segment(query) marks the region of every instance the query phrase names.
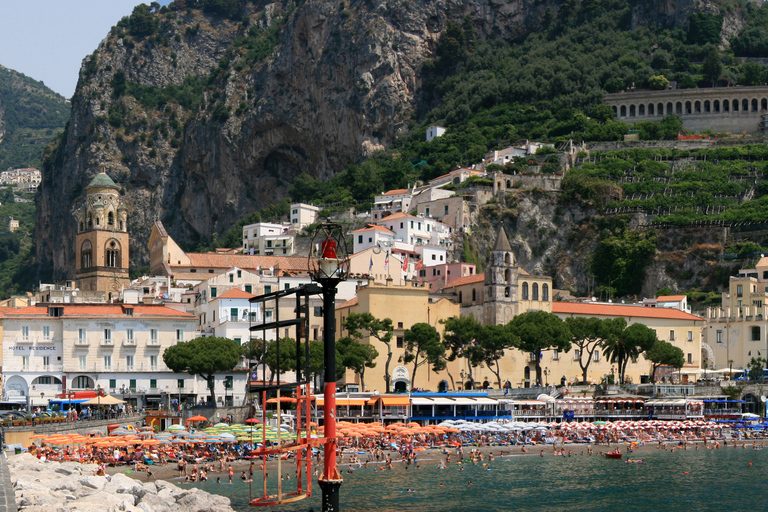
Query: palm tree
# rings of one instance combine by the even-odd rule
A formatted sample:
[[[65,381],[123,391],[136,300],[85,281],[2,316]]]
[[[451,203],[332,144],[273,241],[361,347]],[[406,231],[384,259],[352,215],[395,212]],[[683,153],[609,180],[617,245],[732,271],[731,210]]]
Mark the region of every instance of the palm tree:
[[[656,343],[657,338],[653,330],[644,325],[635,323],[628,327],[624,328],[626,321],[622,318],[613,319],[614,324],[609,328],[603,347],[603,354],[611,361],[617,363],[619,376],[619,383],[623,384],[627,364],[632,359],[636,359],[640,354],[649,349]]]

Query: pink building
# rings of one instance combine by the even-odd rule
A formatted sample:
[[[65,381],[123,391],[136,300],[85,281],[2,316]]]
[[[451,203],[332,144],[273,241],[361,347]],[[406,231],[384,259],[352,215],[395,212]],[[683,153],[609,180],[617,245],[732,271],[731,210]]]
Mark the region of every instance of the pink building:
[[[416,265],[417,274],[416,281],[428,287],[431,292],[435,292],[443,288],[452,284],[459,279],[476,275],[476,265],[462,262],[425,266],[421,261]]]

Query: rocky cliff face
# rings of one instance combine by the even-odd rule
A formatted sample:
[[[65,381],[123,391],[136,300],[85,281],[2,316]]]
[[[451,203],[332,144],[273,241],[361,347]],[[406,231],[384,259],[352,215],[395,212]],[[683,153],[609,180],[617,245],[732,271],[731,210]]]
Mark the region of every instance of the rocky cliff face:
[[[283,197],[294,177],[303,172],[324,179],[390,142],[406,129],[420,86],[420,69],[448,22],[471,18],[479,37],[519,38],[540,27],[540,18],[548,5],[556,10],[560,1],[520,0],[372,0],[343,2],[327,0],[299,1],[284,0],[272,3],[256,0],[234,19],[193,9],[169,10],[133,16],[121,22],[83,63],[80,80],[73,100],[71,120],[63,142],[48,153],[44,167],[44,179],[38,198],[37,255],[42,268],[51,270],[54,280],[73,275],[75,222],[71,214],[88,181],[103,168],[121,187],[130,210],[129,219],[134,265],[147,263],[146,245],[153,220],[160,218],[176,240],[189,243],[228,228],[238,219]]]

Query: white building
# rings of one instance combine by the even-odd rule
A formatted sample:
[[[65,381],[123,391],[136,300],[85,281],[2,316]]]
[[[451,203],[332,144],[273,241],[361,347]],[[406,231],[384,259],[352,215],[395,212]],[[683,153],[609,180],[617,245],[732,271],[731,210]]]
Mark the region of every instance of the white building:
[[[442,136],[446,132],[446,128],[439,126],[430,126],[426,132],[426,141],[428,142],[434,139],[434,138]]]
[[[401,212],[408,212],[411,204],[412,192],[408,189],[395,189],[383,193],[379,195],[375,196],[372,210],[371,217],[374,222],[382,219],[391,214]]]
[[[414,245],[433,245],[450,249],[452,245],[452,228],[434,219],[423,217],[419,217],[404,213],[397,213],[375,222],[380,226],[386,227],[395,234],[395,238],[403,241],[404,243]]]
[[[0,172],[0,185],[14,185],[17,187],[30,192],[34,192],[43,179],[41,173],[38,169],[32,168],[20,168],[18,169],[10,169],[6,171]]]
[[[315,223],[317,219],[317,215],[321,208],[312,205],[301,203],[295,203],[290,206],[291,212],[290,221],[295,230],[300,230],[309,225]]]
[[[395,233],[385,227],[374,224],[366,224],[366,226],[350,233],[353,237],[353,254],[355,254],[372,247],[378,247],[388,245],[395,241]]]
[[[295,318],[295,298],[283,298],[278,309],[273,301],[266,303],[263,308],[260,303],[252,303],[250,299],[256,296],[293,288],[310,283],[309,276],[289,276],[265,272],[261,274],[241,269],[235,267],[200,283],[194,289],[196,295],[192,311],[199,321],[199,330],[202,335],[212,335],[232,339],[242,344],[252,339],[265,339],[269,341],[275,339],[275,331],[251,331],[251,327],[274,321],[278,316],[282,319]],[[322,306],[322,300],[319,295],[309,299],[312,310],[310,317],[310,340],[321,340],[322,328],[322,316],[314,314],[315,308]],[[354,296],[356,283],[352,281],[340,282],[337,288],[337,303],[342,303]],[[285,329],[279,333],[280,337],[296,338],[295,327]]]
[[[425,245],[415,245],[414,250],[422,263],[422,267],[429,267],[439,265],[443,265],[447,263],[447,250],[445,246]]]
[[[294,236],[289,234],[290,224],[274,223],[265,223],[263,222],[254,224],[243,226],[243,250],[244,254],[255,255],[266,255],[291,256],[294,252]]]
[[[548,143],[526,141],[525,143],[519,146],[512,146],[499,150],[495,150],[485,155],[480,167],[485,169],[485,166],[492,164],[503,165],[514,160],[515,157],[527,157],[536,154],[539,149],[545,147],[554,148],[554,144]]]
[[[162,361],[165,349],[181,341],[190,341],[195,335],[197,320],[194,316],[162,305],[94,304],[42,304],[5,312],[3,322],[3,387],[5,399],[27,402],[34,406],[47,404],[48,400],[64,392],[101,389],[139,407],[164,408],[179,399],[190,402],[209,401],[209,394],[205,381],[187,374],[171,372]],[[247,368],[241,368],[216,376],[216,393],[222,402],[241,404],[245,399]],[[232,388],[224,388],[227,378],[233,382]]]

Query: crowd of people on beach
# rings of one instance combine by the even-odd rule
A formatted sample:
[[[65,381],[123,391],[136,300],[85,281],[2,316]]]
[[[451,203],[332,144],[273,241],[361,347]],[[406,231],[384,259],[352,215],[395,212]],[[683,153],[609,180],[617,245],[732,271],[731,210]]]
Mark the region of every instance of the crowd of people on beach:
[[[432,434],[400,432],[386,432],[370,437],[340,437],[338,441],[337,462],[347,473],[370,468],[377,471],[418,469],[426,462],[438,463],[440,469],[455,468],[462,472],[467,465],[479,466],[490,472],[494,459],[528,454],[544,457],[549,453],[558,457],[603,455],[611,451],[625,450],[627,463],[642,463],[642,459],[630,457],[638,447],[649,445],[671,453],[677,450],[735,448],[760,450],[765,447],[758,430],[724,428],[720,425],[707,423],[676,429],[660,424],[644,430],[592,430],[568,428],[561,424],[510,432],[490,432],[479,430]],[[258,440],[223,443],[192,442],[179,437],[166,444],[153,443],[145,439],[134,439],[105,446],[93,443],[54,446],[47,444],[29,446],[29,452],[42,461],[74,461],[99,464],[96,473],[106,475],[110,466],[124,466],[136,476],[144,475],[147,480],[154,478],[153,467],[175,464],[179,481],[191,484],[216,479],[216,483],[233,483],[236,474],[233,463],[248,463],[248,470],[243,470],[238,479],[244,483],[253,482],[255,469],[266,474],[266,465],[274,461],[277,455],[261,455]],[[298,450],[303,458],[314,458],[314,476],[319,476],[324,460],[323,445]],[[290,471],[280,475],[281,479],[298,478],[298,473]],[[296,441],[282,440],[284,448]],[[298,451],[286,451],[285,457]]]

